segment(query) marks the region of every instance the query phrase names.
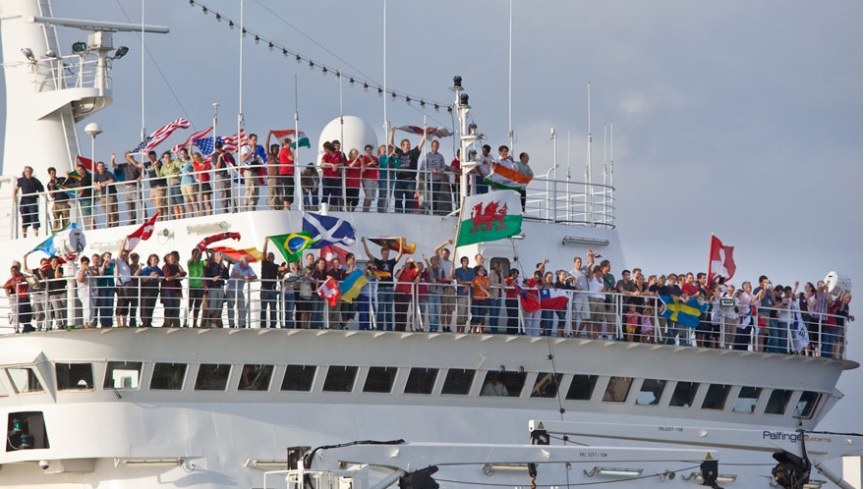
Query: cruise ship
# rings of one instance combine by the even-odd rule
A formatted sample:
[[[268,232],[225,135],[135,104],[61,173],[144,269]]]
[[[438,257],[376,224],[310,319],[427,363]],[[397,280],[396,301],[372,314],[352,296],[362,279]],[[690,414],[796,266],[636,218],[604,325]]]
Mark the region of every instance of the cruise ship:
[[[414,307],[407,331],[363,330],[355,317],[342,328],[325,313],[321,329],[264,328],[257,300],[263,282],[247,284],[246,328],[162,327],[162,306],[153,313],[154,327],[83,327],[82,306],[76,299],[75,257],[116,251],[154,210],[144,194],[139,202],[120,198],[117,226],[108,226],[112,217],[97,209],[91,223],[74,202],[69,216],[78,229],[65,228],[53,240],[58,254],[70,257],[63,278],[66,308],[60,320],[32,320],[38,331],[24,333],[22,315],[11,299],[2,303],[0,347],[0,417],[7,422],[7,441],[0,455],[0,486],[7,488],[242,488],[333,487],[566,487],[599,484],[609,487],[852,487],[830,463],[844,456],[861,456],[861,434],[820,431],[819,424],[845,396],[836,386],[841,374],[860,367],[842,346],[847,336],[819,323],[815,342],[822,355],[762,351],[756,344],[740,349],[698,347],[688,333],[668,341],[660,327],[645,341],[622,341],[624,297],[613,293],[603,337],[477,333],[431,331],[424,315]],[[43,197],[37,203],[43,233],[26,235],[20,227],[22,212],[12,190],[27,165],[41,178],[50,166],[71,172],[80,153],[78,129],[95,113],[112,110],[114,62],[125,55],[117,39],[131,33],[172,35],[163,26],[54,17],[49,0],[3,0],[0,11],[7,107],[0,208],[5,257],[31,268],[52,224],[52,201]],[[481,255],[489,262],[529,272],[545,257],[584,256],[589,250],[615,263],[626,263],[616,227],[615,190],[611,184],[536,176],[527,187],[521,233],[508,239],[459,247],[455,257]],[[215,199],[212,211],[155,222],[152,237],[135,248],[143,256],[191,249],[218,233],[238,233],[237,250],[258,247],[271,236],[300,231],[305,214],[297,171],[293,210],[273,210],[265,190],[257,206],[233,212]],[[359,236],[404,236],[420,244],[416,257],[456,234],[459,212],[436,214],[422,207],[409,214],[395,213],[388,203],[383,212],[347,212],[321,205],[313,211],[349,221]],[[374,133],[360,118],[341,118],[322,130],[321,142],[339,135],[347,149],[369,143]],[[463,156],[479,139],[470,121],[467,92],[455,78],[453,110]],[[66,55],[57,36],[64,28],[86,33],[86,39]],[[832,294],[842,294],[849,282],[829,280]],[[365,261],[364,248],[359,241],[346,247]],[[181,306],[186,324],[194,321],[185,298]],[[826,334],[838,343],[838,348],[821,348]],[[454,205],[469,191],[463,177]],[[244,184],[235,180],[235,197],[243,201]],[[94,139],[101,129],[87,125],[83,130]],[[280,305],[279,326],[289,321]]]

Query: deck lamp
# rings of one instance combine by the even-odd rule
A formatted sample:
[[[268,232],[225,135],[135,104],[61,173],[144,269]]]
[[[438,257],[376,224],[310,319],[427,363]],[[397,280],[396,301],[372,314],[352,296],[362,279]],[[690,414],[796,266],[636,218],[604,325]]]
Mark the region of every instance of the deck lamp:
[[[125,56],[129,52],[129,48],[125,46],[120,46],[115,52],[113,59],[117,60]]]
[[[460,95],[460,105],[467,106],[468,104],[469,97],[467,93],[463,93],[461,94]]]
[[[462,77],[456,74],[453,78],[453,88],[456,89],[462,88]]]
[[[36,61],[33,51],[29,48],[23,48],[22,47],[21,52],[29,61],[34,62]]]
[[[87,46],[86,42],[81,41],[77,41],[72,44],[72,50],[74,54],[81,55],[87,51]]]

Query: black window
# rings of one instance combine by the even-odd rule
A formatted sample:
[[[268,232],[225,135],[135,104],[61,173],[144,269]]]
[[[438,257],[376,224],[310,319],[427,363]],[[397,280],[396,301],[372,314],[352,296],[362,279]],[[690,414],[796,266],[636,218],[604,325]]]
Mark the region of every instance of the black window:
[[[442,394],[467,395],[469,392],[474,378],[475,372],[474,370],[464,369],[449,369],[447,372],[442,390]]]
[[[365,383],[363,391],[365,392],[382,393],[390,393],[397,373],[397,368],[393,367],[370,367]]]
[[[605,402],[625,402],[633,380],[631,377],[611,377],[604,393],[603,400]]]
[[[531,398],[553,398],[557,395],[559,386],[563,377],[563,374],[555,374],[548,372],[541,372],[537,375],[531,394]]]
[[[693,406],[692,405],[698,390],[699,384],[694,382],[679,381],[676,385],[670,401],[670,406],[687,407]]]
[[[307,392],[311,390],[317,368],[316,366],[304,365],[288,365],[284,376],[281,388],[282,391],[302,391]]]
[[[527,376],[525,372],[507,371],[493,371],[486,374],[480,396],[503,397],[519,397],[524,386],[525,380]]]
[[[150,388],[156,390],[182,390],[185,376],[187,368],[187,364],[163,363],[155,363]]]
[[[804,418],[808,418],[812,417],[819,399],[819,394],[815,392],[805,391],[802,394],[795,408],[793,416]]]
[[[666,384],[666,380],[654,379],[644,379],[638,396],[636,402],[639,405],[657,405],[661,397]]]
[[[226,390],[228,378],[230,374],[231,364],[200,364],[195,386],[195,390],[222,391]]]
[[[761,390],[760,388],[747,386],[743,386],[740,390],[738,397],[733,407],[733,411],[736,412],[753,413],[760,396]]]
[[[243,368],[238,385],[238,390],[245,391],[268,391],[273,370],[273,365],[246,364]]]
[[[710,384],[702,405],[702,409],[723,409],[730,389],[730,385],[714,384]]]
[[[431,394],[433,390],[436,379],[437,379],[438,369],[430,368],[418,368],[416,367],[411,369],[405,388],[404,392],[408,394]]]
[[[323,388],[324,391],[337,392],[352,392],[357,372],[357,367],[349,366],[329,366]]]
[[[103,388],[108,389],[137,389],[139,386],[142,362],[122,362],[112,361],[107,364]]]
[[[81,363],[77,364],[69,363],[59,363],[55,365],[55,369],[57,380],[58,390],[62,391],[67,390],[86,390],[94,388],[92,364],[88,363]]]
[[[583,375],[577,374],[574,375],[566,396],[566,399],[571,400],[590,400],[594,390],[598,377],[595,375]]]
[[[785,414],[786,409],[791,398],[792,391],[780,389],[776,389],[772,391],[765,409],[765,413],[781,415]]]

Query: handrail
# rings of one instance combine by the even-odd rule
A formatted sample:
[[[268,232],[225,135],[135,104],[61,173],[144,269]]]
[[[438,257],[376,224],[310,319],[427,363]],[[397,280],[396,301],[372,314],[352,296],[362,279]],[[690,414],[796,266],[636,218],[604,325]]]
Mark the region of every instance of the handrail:
[[[190,276],[179,279],[182,291],[172,311],[160,290],[148,288],[137,275],[129,287],[118,293],[118,286],[90,286],[87,305],[74,277],[41,281],[42,291],[29,291],[28,300],[18,302],[14,293],[0,307],[0,327],[22,332],[26,323],[37,329],[52,329],[80,325],[88,314],[104,327],[114,327],[120,316],[120,300],[131,304],[127,326],[162,326],[165,321],[173,319],[176,326],[341,329],[345,328],[390,331],[469,332],[478,315],[490,319],[478,328],[486,333],[541,335],[717,348],[726,348],[788,354],[795,353],[845,359],[846,323],[841,328],[835,325],[840,316],[824,314],[812,316],[803,323],[809,334],[806,350],[796,341],[797,323],[783,322],[794,309],[765,309],[779,316],[757,329],[742,327],[744,312],[736,313],[738,318],[730,322],[712,312],[705,314],[699,328],[684,328],[662,318],[663,304],[657,295],[644,295],[641,302],[634,302],[634,296],[605,292],[601,308],[594,308],[588,298],[590,293],[564,289],[552,289],[567,299],[566,304],[526,313],[522,297],[511,287],[490,287],[499,297],[490,307],[458,292],[461,287],[451,283],[382,283],[372,279],[353,303],[341,301],[333,308],[316,293],[319,284],[304,276],[268,281],[257,279],[243,283],[239,288],[219,288],[219,305],[207,304],[207,294],[190,290]],[[639,329],[628,330],[628,312],[640,314]],[[54,295],[46,291],[50,282],[66,282]],[[649,327],[642,326],[642,317],[651,306],[654,310],[647,318]],[[442,316],[444,300],[456,314]],[[586,317],[583,306],[591,308],[591,314]],[[203,314],[219,310],[205,320]],[[273,289],[264,288],[263,284],[273,284]]]

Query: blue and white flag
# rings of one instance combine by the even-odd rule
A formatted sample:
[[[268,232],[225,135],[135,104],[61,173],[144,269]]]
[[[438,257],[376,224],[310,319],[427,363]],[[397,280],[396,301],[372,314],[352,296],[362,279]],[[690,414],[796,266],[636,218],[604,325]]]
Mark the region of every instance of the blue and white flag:
[[[192,143],[201,151],[204,156],[210,156],[214,151],[214,137],[205,137],[207,138],[195,139]],[[217,139],[221,142],[221,138]]]
[[[349,246],[356,242],[354,228],[350,223],[340,218],[310,213],[306,213],[303,218],[303,230],[308,232],[312,239],[317,241],[312,248],[317,249],[329,245],[333,245],[340,244]]]

